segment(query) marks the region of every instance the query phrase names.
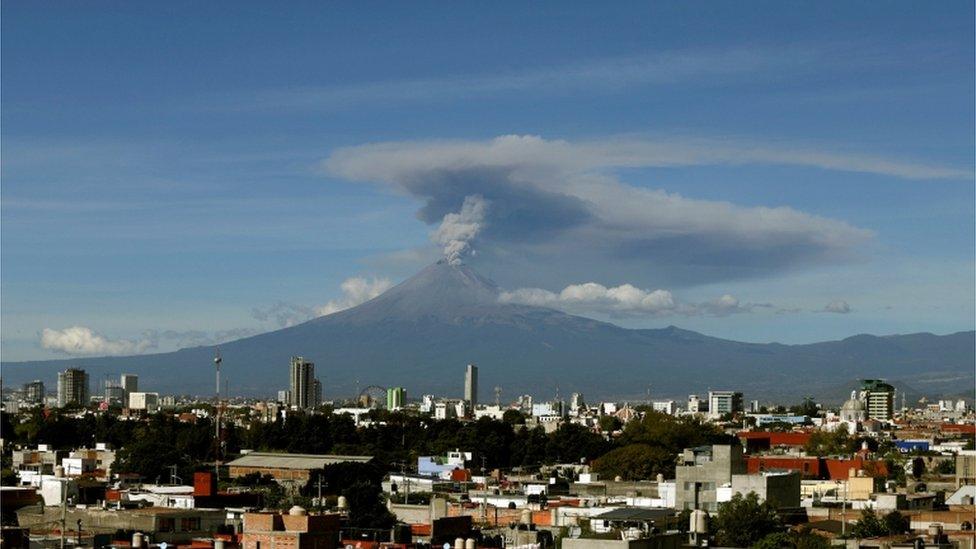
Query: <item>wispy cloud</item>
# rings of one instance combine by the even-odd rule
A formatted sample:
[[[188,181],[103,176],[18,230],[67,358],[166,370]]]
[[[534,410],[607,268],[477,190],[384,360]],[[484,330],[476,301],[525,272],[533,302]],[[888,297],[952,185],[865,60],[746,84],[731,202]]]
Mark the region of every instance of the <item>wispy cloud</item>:
[[[534,90],[563,93],[584,89],[611,91],[636,85],[676,83],[696,79],[728,77],[777,68],[796,67],[796,59],[818,54],[805,50],[797,50],[791,59],[785,52],[773,52],[742,48],[708,51],[672,51],[590,60],[584,62],[526,68],[522,70],[487,73],[454,74],[447,76],[364,82],[342,85],[261,90],[256,92],[224,95],[207,102],[205,108],[216,110],[335,110],[366,103],[424,101],[445,98],[471,97]]]
[[[773,48],[739,47],[715,49],[670,50],[527,67],[515,70],[461,73],[436,76],[367,81],[338,85],[273,88],[242,93],[227,93],[202,99],[197,108],[222,111],[335,111],[366,104],[384,107],[393,104],[453,100],[526,92],[555,96],[584,92],[611,93],[642,86],[664,86],[692,83],[708,86],[750,83],[757,74],[763,74],[766,81],[774,81],[804,74],[820,74],[824,69],[838,73],[895,64],[907,57],[888,50],[881,51],[867,44],[825,46],[820,43]]]
[[[393,286],[392,282],[386,278],[349,277],[341,284],[342,296],[319,306],[309,306],[280,301],[269,307],[252,309],[252,317],[259,321],[266,322],[270,321],[279,327],[289,327],[319,317],[335,313],[361,304],[378,296]]]
[[[827,304],[822,310],[822,312],[826,312],[840,314],[848,314],[853,310],[847,302],[843,300],[834,300]]]

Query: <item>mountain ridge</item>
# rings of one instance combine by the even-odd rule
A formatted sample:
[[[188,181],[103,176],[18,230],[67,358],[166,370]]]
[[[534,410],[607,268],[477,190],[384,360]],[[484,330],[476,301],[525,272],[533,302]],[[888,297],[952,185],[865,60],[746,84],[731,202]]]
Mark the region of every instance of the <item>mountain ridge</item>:
[[[220,344],[224,365],[222,375],[231,381],[231,392],[266,397],[287,386],[289,357],[300,354],[316,363],[316,374],[322,379],[326,398],[348,397],[366,385],[403,386],[415,396],[426,392],[455,397],[461,393],[464,365],[472,361],[481,367],[482,399],[496,386],[502,387],[507,399],[525,393],[548,399],[558,388],[565,394],[573,390],[598,398],[645,398],[649,384],[655,397],[676,396],[719,388],[743,390],[749,399],[790,399],[810,393],[835,393],[837,384],[853,377],[881,377],[905,382],[928,396],[958,391],[960,381],[971,379],[976,350],[974,331],[942,335],[924,333],[882,336],[858,334],[839,340],[807,344],[749,343],[719,338],[672,326],[658,329],[632,329],[547,308],[498,302],[499,287],[467,266],[437,262],[371,300],[348,309],[292,326]],[[171,352],[123,357],[99,357],[2,363],[5,381],[23,382],[39,377],[50,383],[55,371],[72,365],[87,368],[93,381],[108,373],[137,373],[143,390],[187,394],[210,394],[213,386],[212,357],[216,346],[198,346]]]

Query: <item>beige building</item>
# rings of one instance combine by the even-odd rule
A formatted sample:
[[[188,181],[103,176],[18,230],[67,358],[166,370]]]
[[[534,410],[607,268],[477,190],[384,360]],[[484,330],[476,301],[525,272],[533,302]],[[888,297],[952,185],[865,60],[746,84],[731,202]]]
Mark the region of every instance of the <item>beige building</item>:
[[[966,485],[971,485],[976,484],[976,450],[963,450],[957,453],[955,466],[956,488]]]

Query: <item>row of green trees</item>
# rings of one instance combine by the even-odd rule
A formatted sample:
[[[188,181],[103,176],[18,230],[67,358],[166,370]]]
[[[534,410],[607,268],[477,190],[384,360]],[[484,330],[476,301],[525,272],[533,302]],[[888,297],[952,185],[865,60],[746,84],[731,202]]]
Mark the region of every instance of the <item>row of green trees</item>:
[[[713,426],[693,419],[677,418],[648,410],[642,420],[630,422],[616,439],[576,424],[565,424],[550,434],[540,427],[527,429],[520,414],[507,414],[502,422],[485,417],[477,421],[435,420],[428,417],[401,413],[377,412],[374,425],[358,429],[348,415],[296,414],[271,422],[251,421],[243,427],[226,424],[222,435],[221,458],[238,453],[243,448],[268,451],[373,455],[381,466],[414,462],[422,455],[442,455],[453,449],[473,450],[475,467],[508,470],[551,463],[593,462],[596,470],[605,475],[629,478],[653,478],[658,472],[672,477],[675,455],[685,447],[732,441]],[[124,420],[110,414],[88,415],[79,418],[54,411],[40,412],[16,424],[8,414],[3,417],[5,435],[11,442],[30,444],[46,443],[62,449],[89,446],[96,442],[109,442],[119,449],[115,471],[135,473],[149,480],[168,480],[173,464],[184,479],[199,465],[213,462],[216,455],[213,424],[208,418],[184,423],[168,413],[155,414],[145,421]],[[616,423],[607,427],[620,429]]]

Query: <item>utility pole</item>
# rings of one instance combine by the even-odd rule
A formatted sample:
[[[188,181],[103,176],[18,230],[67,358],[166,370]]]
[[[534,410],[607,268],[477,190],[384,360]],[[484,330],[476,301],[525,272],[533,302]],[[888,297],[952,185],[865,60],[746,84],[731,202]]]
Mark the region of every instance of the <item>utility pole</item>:
[[[404,489],[404,505],[409,504],[409,479],[406,474],[408,474],[406,462],[400,462],[401,468],[401,474],[403,479]]]
[[[320,470],[317,480],[318,480],[317,484],[318,492],[317,490],[318,500],[317,498],[319,510],[321,513],[322,505],[322,473]]]
[[[67,495],[67,479],[59,479],[59,481],[62,491],[60,537],[60,549],[65,549],[66,541],[65,537],[66,521]]]
[[[220,366],[222,362],[222,358],[218,347],[216,351],[216,355],[213,360],[215,365],[216,373],[216,393],[215,416],[215,452],[214,456],[215,474],[215,482],[219,482],[220,453],[221,451],[221,412],[220,389]]]
[[[484,476],[485,480],[483,488],[483,520],[487,523],[488,518],[487,515],[487,506],[488,484],[488,476],[486,468],[486,456],[482,455],[481,457],[482,465],[482,475]]]
[[[842,537],[846,537],[846,511],[847,489],[849,480],[845,482],[843,495],[842,502],[842,515],[841,519],[842,525]]]

